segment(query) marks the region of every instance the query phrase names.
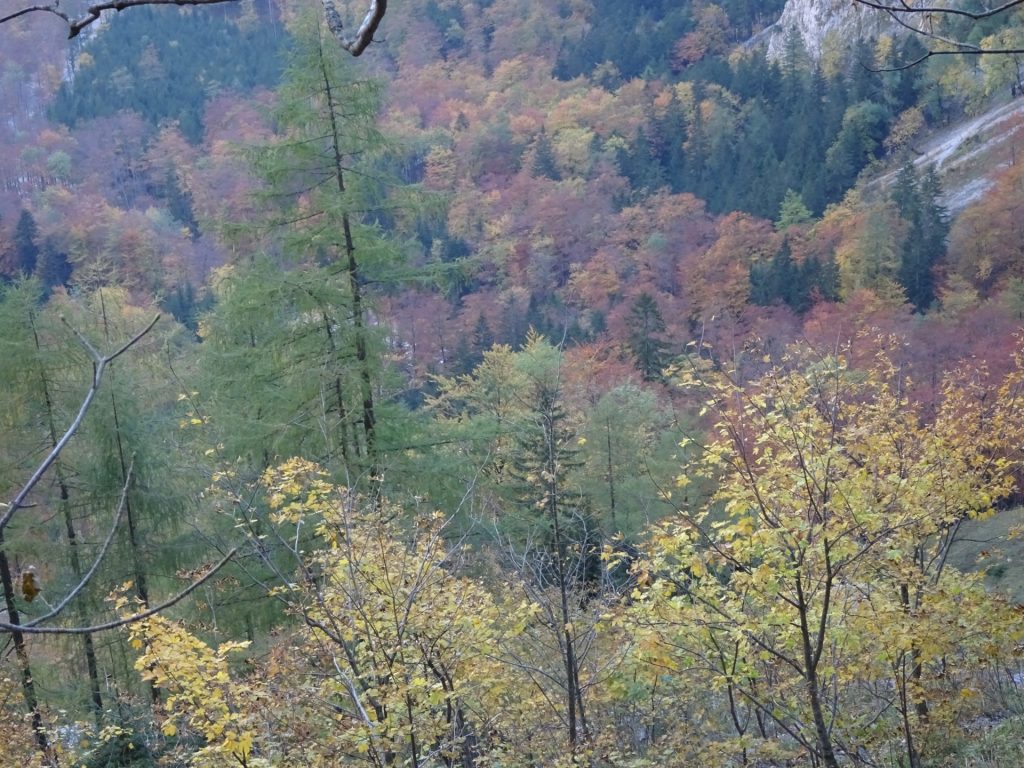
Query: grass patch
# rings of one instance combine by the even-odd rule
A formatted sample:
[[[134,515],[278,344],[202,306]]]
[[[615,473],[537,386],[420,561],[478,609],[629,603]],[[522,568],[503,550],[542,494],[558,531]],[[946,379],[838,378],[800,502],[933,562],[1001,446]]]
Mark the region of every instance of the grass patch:
[[[1000,512],[988,519],[965,522],[958,538],[951,550],[948,562],[959,570],[966,571],[985,572],[988,587],[1004,594],[1016,604],[1024,603],[1024,536],[1010,538],[1011,529],[1024,529],[1024,506]]]
[[[979,734],[955,753],[938,764],[944,768],[1015,768],[1024,765],[1024,721],[1020,716],[1010,718]]]

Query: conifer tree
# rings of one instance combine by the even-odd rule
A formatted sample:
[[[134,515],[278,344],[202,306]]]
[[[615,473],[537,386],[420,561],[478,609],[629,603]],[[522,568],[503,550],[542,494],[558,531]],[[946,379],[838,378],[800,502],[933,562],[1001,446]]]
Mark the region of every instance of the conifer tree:
[[[73,272],[73,267],[69,261],[66,253],[48,238],[41,249],[36,266],[36,275],[42,284],[44,289],[48,291],[55,287],[68,284]]]
[[[393,151],[376,125],[381,98],[378,83],[358,77],[348,56],[337,48],[317,23],[307,19],[298,21],[295,44],[273,110],[278,135],[267,144],[248,151],[255,172],[265,185],[257,197],[260,221],[230,228],[236,234],[245,234],[269,252],[226,270],[216,287],[221,302],[206,325],[211,342],[209,394],[219,400],[218,413],[230,422],[242,416],[248,427],[231,431],[230,440],[242,438],[248,447],[238,446],[261,470],[277,455],[306,454],[336,468],[343,466],[352,478],[376,476],[381,463],[377,396],[382,366],[368,304],[367,283],[389,279],[398,256],[383,233],[384,223],[407,214],[407,202],[387,179]],[[233,382],[224,380],[225,357],[246,361]]]
[[[655,300],[649,293],[644,292],[639,295],[630,312],[630,331],[628,343],[638,369],[645,380],[652,381],[658,379],[667,361],[668,344],[662,337],[666,330],[666,325]]]
[[[13,234],[15,272],[30,277],[35,272],[39,255],[38,239],[39,235],[35,219],[29,211],[22,209]]]
[[[923,178],[919,176],[912,163],[907,161],[901,169],[892,188],[891,199],[896,205],[901,218],[909,225],[901,247],[898,280],[905,290],[907,298],[918,311],[925,311],[935,302],[935,280],[932,267],[945,255],[949,224],[946,211],[939,201],[941,194],[941,187],[934,169],[929,169]]]
[[[565,721],[569,746],[574,754],[589,737],[579,654],[581,632],[577,626],[581,596],[599,577],[598,557],[600,541],[585,498],[569,481],[569,473],[581,464],[562,400],[557,358],[554,365],[548,364],[531,375],[531,388],[527,395],[531,408],[520,426],[512,468],[526,510],[524,516],[533,523],[523,541],[540,538],[547,551],[524,551],[521,560],[523,573],[539,597],[553,588],[555,604],[548,609],[557,618],[554,628],[564,673]],[[530,334],[523,354],[527,359],[539,351],[542,365],[546,343],[541,336]]]
[[[782,231],[792,226],[806,223],[811,220],[812,214],[799,194],[792,189],[788,189],[784,196],[775,225],[777,230]]]
[[[557,181],[561,178],[551,142],[543,126],[534,146],[534,156],[532,170],[535,175]]]

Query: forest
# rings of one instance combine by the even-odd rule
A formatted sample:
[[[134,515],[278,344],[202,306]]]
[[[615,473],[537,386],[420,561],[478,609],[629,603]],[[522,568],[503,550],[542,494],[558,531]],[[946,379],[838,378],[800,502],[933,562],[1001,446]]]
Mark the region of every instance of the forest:
[[[1024,3],[997,14],[937,14],[925,35],[880,18],[868,35],[843,26],[812,42],[779,21],[796,0],[407,0],[393,5],[358,59],[327,28],[320,3],[244,0],[201,7],[141,6],[105,16],[72,38],[49,11],[0,22],[0,766],[628,768],[1006,768],[1024,764],[1024,169]],[[936,153],[961,126],[999,111],[989,130]],[[367,3],[338,0],[342,18],[359,18]]]

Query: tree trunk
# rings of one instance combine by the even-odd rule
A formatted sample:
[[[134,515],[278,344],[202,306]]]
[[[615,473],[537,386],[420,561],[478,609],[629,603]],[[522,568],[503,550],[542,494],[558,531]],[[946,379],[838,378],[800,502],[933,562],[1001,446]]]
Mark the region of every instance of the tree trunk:
[[[349,215],[345,212],[342,217],[346,266],[351,294],[356,357],[360,367],[360,376],[362,384],[362,400],[363,422],[366,439],[367,453],[370,462],[369,471],[371,479],[376,478],[378,471],[378,459],[376,441],[376,420],[372,389],[372,378],[369,370],[362,303],[361,282]],[[320,61],[325,90],[326,103],[331,129],[331,146],[333,154],[334,170],[339,194],[343,196],[346,192],[340,134],[335,112],[336,105],[330,77],[321,50]]]
[[[50,763],[50,750],[47,737],[42,725],[42,720],[35,691],[30,661],[24,635],[20,630],[15,629],[10,632],[20,668],[22,688],[26,709],[30,715],[37,746]],[[4,545],[4,534],[0,528],[0,584],[3,590],[8,622],[13,625],[20,625],[21,621],[15,602],[15,593],[14,582]]]
[[[798,606],[802,647],[804,662],[805,682],[812,714],[816,739],[821,757],[826,768],[839,768],[826,721],[822,704],[817,673],[818,654],[809,624],[809,615],[810,607],[806,602],[799,570],[796,575],[796,590],[798,597]],[[827,598],[826,607],[822,609],[827,612]]]
[[[77,535],[69,503],[70,495],[60,460],[54,466],[60,497],[61,506],[69,548],[69,557],[72,570],[76,583],[80,582],[84,574],[81,565]],[[91,634],[85,634],[82,638],[90,689],[90,696],[94,719],[98,728],[102,728],[103,703],[95,651]],[[58,440],[48,379],[40,361],[40,376],[46,409],[51,449],[56,448]],[[30,318],[34,341],[37,353],[42,350],[34,323]],[[84,608],[80,608],[78,614],[82,619],[86,618]]]

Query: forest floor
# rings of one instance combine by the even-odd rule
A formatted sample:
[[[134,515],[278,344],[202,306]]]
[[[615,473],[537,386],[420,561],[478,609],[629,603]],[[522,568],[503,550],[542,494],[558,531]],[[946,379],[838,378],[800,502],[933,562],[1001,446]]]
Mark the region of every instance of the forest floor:
[[[949,563],[963,571],[982,571],[986,573],[986,584],[992,588],[1007,595],[1014,604],[1024,604],[1024,506],[998,512],[990,518],[965,522],[950,554]]]

